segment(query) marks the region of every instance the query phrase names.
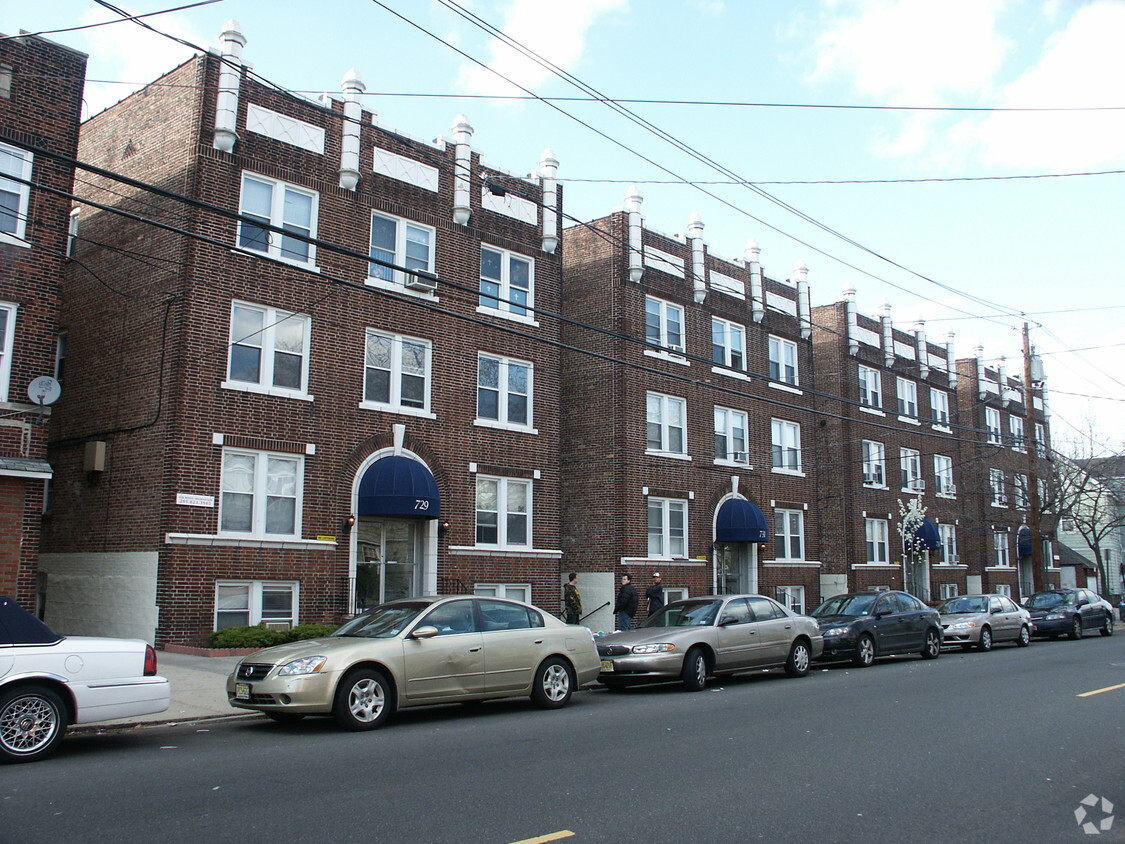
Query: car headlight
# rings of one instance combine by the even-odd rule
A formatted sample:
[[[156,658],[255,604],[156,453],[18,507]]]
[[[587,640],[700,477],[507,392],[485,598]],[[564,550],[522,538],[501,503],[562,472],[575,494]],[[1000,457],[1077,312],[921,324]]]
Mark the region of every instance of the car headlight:
[[[826,637],[834,637],[847,635],[850,631],[850,627],[833,627],[824,631],[823,636]]]
[[[967,630],[976,628],[977,626],[976,622],[960,622],[949,625],[948,629],[951,631],[960,630]]]
[[[1065,619],[1067,616],[1063,613],[1050,613],[1045,616],[1043,620],[1056,620]]]
[[[284,665],[278,672],[278,676],[288,676],[305,675],[319,672],[327,660],[327,656],[310,656],[294,660]]]
[[[636,645],[631,648],[632,653],[637,654],[650,654],[668,652],[676,650],[676,645],[669,643],[654,643],[652,644],[646,644]]]

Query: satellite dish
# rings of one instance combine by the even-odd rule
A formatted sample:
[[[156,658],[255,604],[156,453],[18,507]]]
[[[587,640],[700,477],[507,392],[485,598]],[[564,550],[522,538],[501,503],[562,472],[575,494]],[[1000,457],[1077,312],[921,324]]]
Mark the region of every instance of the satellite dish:
[[[41,405],[51,405],[61,396],[61,386],[57,380],[49,376],[42,376],[32,380],[27,389],[28,396],[33,403]]]

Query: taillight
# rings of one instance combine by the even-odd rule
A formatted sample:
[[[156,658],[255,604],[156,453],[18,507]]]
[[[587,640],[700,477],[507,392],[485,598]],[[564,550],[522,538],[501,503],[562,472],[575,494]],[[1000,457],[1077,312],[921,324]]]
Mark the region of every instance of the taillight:
[[[144,676],[155,676],[157,673],[157,658],[155,650],[152,645],[146,645],[144,665]]]

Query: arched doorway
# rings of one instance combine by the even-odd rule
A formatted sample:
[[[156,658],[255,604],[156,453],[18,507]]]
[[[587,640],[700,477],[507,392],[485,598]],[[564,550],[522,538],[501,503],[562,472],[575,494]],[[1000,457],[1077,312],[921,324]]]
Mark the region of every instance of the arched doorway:
[[[714,531],[715,567],[714,578],[716,591],[721,594],[754,593],[758,592],[758,545],[768,541],[769,531],[765,516],[756,505],[733,492],[723,500],[716,509]]]

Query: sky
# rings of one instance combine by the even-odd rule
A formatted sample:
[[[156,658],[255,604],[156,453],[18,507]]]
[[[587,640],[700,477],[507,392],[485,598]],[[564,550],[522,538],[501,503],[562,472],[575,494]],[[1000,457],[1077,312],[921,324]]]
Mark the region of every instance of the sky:
[[[1045,366],[1054,446],[1067,454],[1125,453],[1125,91],[1125,0],[821,0],[356,0],[220,0],[144,19],[152,26],[202,47],[214,47],[228,19],[238,20],[247,41],[243,57],[262,77],[310,97],[337,91],[348,70],[358,69],[368,89],[363,103],[383,124],[418,138],[448,137],[459,113],[474,126],[473,144],[490,166],[522,175],[534,171],[547,147],[558,157],[568,216],[593,220],[621,208],[630,184],[639,187],[647,227],[669,234],[684,232],[693,213],[701,215],[709,250],[728,259],[741,257],[748,238],[757,239],[766,275],[785,280],[799,261],[807,264],[813,305],[832,303],[854,287],[859,311],[876,317],[887,302],[896,326],[909,330],[923,318],[928,339],[941,343],[952,330],[957,357],[983,356],[992,366],[1004,356],[1009,374],[1022,371],[1022,323]],[[121,17],[93,0],[0,1],[0,32],[47,31],[117,20],[110,25],[45,36],[89,54],[86,114],[95,114],[189,57],[192,51]],[[162,11],[193,0],[168,0],[117,6],[134,15]],[[554,73],[504,45],[490,26],[556,67]]]

